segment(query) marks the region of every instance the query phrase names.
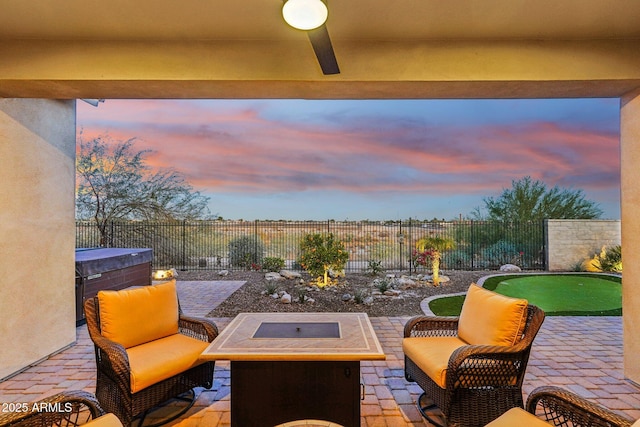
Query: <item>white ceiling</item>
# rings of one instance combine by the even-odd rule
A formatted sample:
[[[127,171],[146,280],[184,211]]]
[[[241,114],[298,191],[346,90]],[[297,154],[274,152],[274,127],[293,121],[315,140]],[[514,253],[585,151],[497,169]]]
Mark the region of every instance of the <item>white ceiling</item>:
[[[355,0],[330,0],[328,26],[332,40],[336,43],[342,40],[399,41],[406,40],[531,39],[640,39],[640,1],[636,0]],[[286,26],[280,16],[282,0],[0,0],[0,39],[72,39],[93,40],[101,39],[124,40],[229,40],[292,39],[300,37],[299,32]]]

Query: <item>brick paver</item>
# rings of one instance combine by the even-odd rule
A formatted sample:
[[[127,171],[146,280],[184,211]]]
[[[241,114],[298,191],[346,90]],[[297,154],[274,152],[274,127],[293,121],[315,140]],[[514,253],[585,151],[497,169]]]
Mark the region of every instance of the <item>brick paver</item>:
[[[540,385],[559,385],[634,419],[640,418],[640,388],[624,378],[622,363],[622,319],[618,317],[547,317],[534,343],[524,384],[525,395]],[[362,362],[361,375],[365,390],[364,399],[361,403],[361,427],[383,426],[387,427],[428,426],[415,407],[415,402],[422,391],[417,385],[406,381],[403,373],[402,333],[407,317],[379,317],[370,319],[387,357],[385,361]],[[0,382],[0,402],[31,402],[63,390],[80,388],[91,392],[95,391],[95,365],[93,349],[85,326],[77,327],[77,341],[75,345],[7,380]],[[198,389],[198,400],[186,415],[168,425],[189,427],[202,426],[230,426],[230,381],[229,362],[217,362],[214,377],[214,384],[211,390]],[[206,315],[244,282],[222,281],[218,282],[177,282],[182,309],[189,314],[199,316]],[[221,330],[231,321],[227,318],[216,318],[215,321]]]

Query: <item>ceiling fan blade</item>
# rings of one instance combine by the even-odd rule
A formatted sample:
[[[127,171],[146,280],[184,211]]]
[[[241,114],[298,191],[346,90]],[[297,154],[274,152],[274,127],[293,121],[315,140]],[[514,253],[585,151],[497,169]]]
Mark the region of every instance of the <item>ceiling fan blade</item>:
[[[311,43],[324,75],[339,74],[340,72],[326,25],[322,25],[315,29],[307,31]]]

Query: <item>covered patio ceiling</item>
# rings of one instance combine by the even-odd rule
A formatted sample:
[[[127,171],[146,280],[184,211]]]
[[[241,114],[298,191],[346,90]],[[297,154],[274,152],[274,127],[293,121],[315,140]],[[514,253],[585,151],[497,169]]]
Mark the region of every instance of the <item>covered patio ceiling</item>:
[[[405,0],[401,1],[365,0],[328,0],[330,13],[327,25],[341,71],[338,75],[323,76],[305,33],[286,26],[281,16],[282,0],[207,1],[203,0],[116,0],[112,1],[68,0],[63,3],[41,0],[3,1],[0,29],[0,97],[71,98],[433,98],[619,97],[640,87],[640,2],[633,0],[604,1],[600,0]]]

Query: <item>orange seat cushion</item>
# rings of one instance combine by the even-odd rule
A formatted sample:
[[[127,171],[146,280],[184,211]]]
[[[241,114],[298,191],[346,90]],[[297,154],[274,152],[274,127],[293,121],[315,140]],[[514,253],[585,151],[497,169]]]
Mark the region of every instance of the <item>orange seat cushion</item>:
[[[496,419],[485,426],[486,427],[513,427],[517,426],[530,427],[547,427],[553,425],[546,422],[521,408],[516,408],[511,409]]]
[[[469,288],[459,317],[458,334],[459,338],[470,344],[481,345],[497,345],[510,346],[516,344],[522,337],[526,321],[528,303],[526,299],[511,298],[486,289],[473,283]]]
[[[161,284],[132,288],[116,291],[98,291],[99,310],[101,335],[128,348],[178,333],[179,308],[175,280]]]
[[[198,358],[210,343],[180,334],[175,334],[127,349],[131,372],[130,377],[132,393],[134,393],[163,380],[170,378],[204,362]]]
[[[448,364],[451,354],[458,348],[468,344],[456,337],[410,337],[403,339],[402,345],[404,354],[408,357],[427,375],[442,388],[446,388],[446,379]]]

